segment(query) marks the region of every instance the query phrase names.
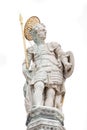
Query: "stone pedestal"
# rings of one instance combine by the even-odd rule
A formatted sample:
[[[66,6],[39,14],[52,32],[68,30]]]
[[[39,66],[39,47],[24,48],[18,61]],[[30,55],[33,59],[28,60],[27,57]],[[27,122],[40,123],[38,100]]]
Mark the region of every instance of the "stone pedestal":
[[[63,124],[64,120],[64,116],[63,115],[58,109],[44,106],[41,106],[33,108],[32,109],[29,115],[28,116],[27,122],[28,120],[27,125],[27,130],[65,130],[65,128],[63,126],[64,122]]]

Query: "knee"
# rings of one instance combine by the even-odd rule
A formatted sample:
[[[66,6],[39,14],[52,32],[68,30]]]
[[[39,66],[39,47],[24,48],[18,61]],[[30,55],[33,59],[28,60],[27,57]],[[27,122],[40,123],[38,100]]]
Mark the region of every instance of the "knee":
[[[36,82],[34,86],[34,90],[37,91],[35,90],[40,91],[42,92],[44,89],[44,83],[41,81],[37,82]]]

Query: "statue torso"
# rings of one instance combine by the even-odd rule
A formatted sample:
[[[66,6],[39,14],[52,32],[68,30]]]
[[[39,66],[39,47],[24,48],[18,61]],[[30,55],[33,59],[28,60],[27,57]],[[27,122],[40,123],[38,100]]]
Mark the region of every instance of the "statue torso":
[[[32,46],[31,52],[29,52],[33,55],[33,59],[35,66],[34,75],[32,79],[32,82],[30,83],[35,84],[33,83],[39,80],[41,80],[46,83],[50,82],[50,84],[53,84],[55,82],[57,84],[62,84],[63,80],[62,65],[59,65],[62,63],[59,61],[60,60],[56,58],[56,54],[55,53],[53,48],[52,50],[52,46],[50,50],[50,44],[42,44],[38,46],[36,45]]]

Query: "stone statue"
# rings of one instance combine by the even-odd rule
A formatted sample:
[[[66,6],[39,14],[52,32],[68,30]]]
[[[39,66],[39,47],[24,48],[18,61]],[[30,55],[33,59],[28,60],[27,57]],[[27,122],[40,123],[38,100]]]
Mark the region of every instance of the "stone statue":
[[[32,40],[34,41],[34,45],[31,46],[27,49],[28,63],[30,67],[28,69],[26,66],[26,61],[24,61],[22,66],[23,70],[23,73],[26,79],[26,82],[24,86],[25,105],[28,114],[31,109],[31,108],[35,108],[37,106],[45,106],[57,108],[60,110],[62,110],[62,106],[65,93],[65,88],[64,84],[66,79],[72,74],[74,66],[74,61],[72,52],[68,51],[69,52],[65,52],[61,49],[61,45],[56,42],[45,43],[46,35],[47,32],[46,29],[45,25],[41,23],[38,17],[34,16],[31,16],[27,21],[24,27],[24,35],[27,40]]]

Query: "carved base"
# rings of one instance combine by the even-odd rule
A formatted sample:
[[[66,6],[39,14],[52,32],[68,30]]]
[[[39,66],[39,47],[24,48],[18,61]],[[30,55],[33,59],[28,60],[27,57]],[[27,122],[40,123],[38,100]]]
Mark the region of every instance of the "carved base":
[[[28,116],[27,129],[28,130],[65,130],[65,128],[63,126],[64,117],[63,115],[58,109],[44,106],[41,106],[33,108]]]

